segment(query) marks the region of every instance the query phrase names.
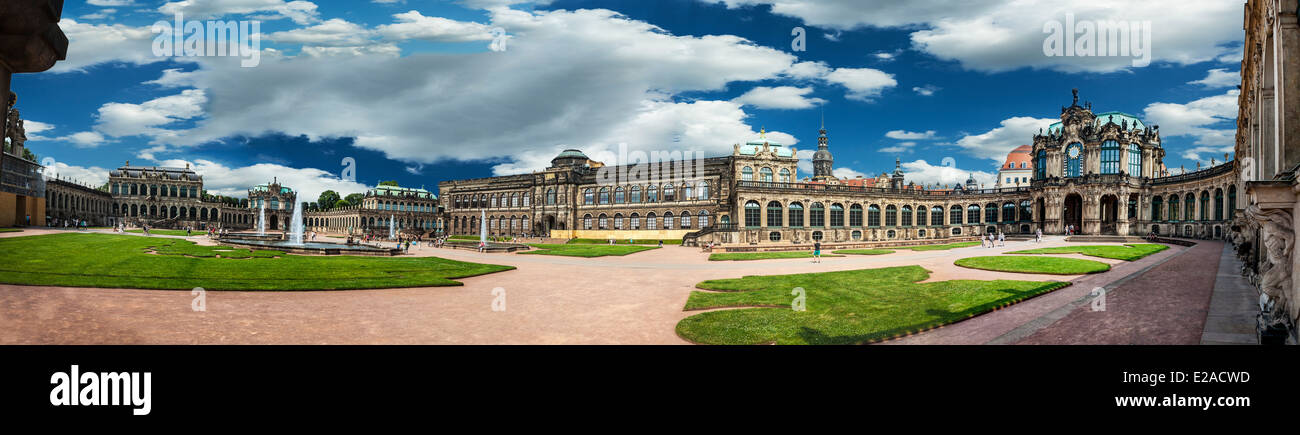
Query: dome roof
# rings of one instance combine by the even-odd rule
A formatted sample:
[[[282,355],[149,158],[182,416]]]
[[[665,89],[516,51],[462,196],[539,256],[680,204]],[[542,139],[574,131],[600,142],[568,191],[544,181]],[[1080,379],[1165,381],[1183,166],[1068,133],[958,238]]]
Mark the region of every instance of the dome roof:
[[[575,149],[566,149],[556,156],[556,158],[576,158],[589,159],[584,153],[579,150]]]
[[[815,151],[813,155],[814,160],[832,160],[832,155],[829,150],[820,149]]]
[[[1012,150],[1007,156],[1001,168],[1005,170],[1010,169],[1032,169],[1033,166],[1031,158],[1031,154],[1032,148],[1028,145],[1022,145]]]

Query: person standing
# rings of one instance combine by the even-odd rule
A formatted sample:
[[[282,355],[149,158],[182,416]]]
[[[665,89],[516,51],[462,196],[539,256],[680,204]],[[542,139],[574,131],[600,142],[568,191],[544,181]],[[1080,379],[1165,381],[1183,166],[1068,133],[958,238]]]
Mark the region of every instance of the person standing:
[[[813,253],[813,263],[820,263],[821,255],[821,243],[818,241],[814,242]]]
[[[1042,232],[1041,228],[1037,228],[1035,234],[1035,238],[1036,236],[1035,242],[1037,243],[1041,243],[1042,239]]]
[[[1005,246],[1005,234],[999,231],[998,236],[998,245],[1001,246]]]

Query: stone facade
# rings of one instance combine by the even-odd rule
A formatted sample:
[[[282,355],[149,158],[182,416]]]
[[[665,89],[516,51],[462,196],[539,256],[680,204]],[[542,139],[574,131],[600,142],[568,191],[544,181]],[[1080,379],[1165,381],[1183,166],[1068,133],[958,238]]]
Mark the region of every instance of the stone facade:
[[[93,187],[62,179],[55,178],[46,181],[46,216],[51,225],[60,226],[66,224],[74,226],[83,221],[90,226],[111,226],[117,223],[118,217],[111,213],[113,198],[109,192]]]
[[[264,214],[266,221],[265,230],[270,231],[276,231],[287,230],[297,203],[297,193],[290,188],[280,184],[277,177],[271,182],[254,186],[248,189],[247,196],[248,200],[247,213],[259,220]],[[253,225],[254,229],[258,225],[255,220]]]
[[[113,200],[110,210],[111,215],[117,217],[116,221],[132,226],[146,225],[156,228],[191,228],[201,230],[213,227],[240,228],[250,228],[252,224],[251,216],[244,210],[219,203],[203,201],[203,178],[188,167],[178,168],[150,166],[131,166],[128,160],[125,165],[109,173],[108,190]]]
[[[1297,324],[1300,320],[1300,280],[1293,272],[1300,263],[1300,256],[1296,255],[1296,216],[1300,214],[1300,186],[1297,182],[1297,169],[1300,165],[1300,72],[1300,28],[1297,24],[1298,0],[1248,0],[1245,6],[1245,37],[1235,149],[1238,165],[1233,172],[1233,185],[1242,194],[1232,226],[1232,239],[1245,266],[1244,273],[1259,290],[1261,309],[1260,324],[1261,340],[1267,343],[1297,342]]]
[[[402,235],[410,237],[439,234],[445,227],[438,196],[422,188],[406,188],[394,186],[378,186],[368,190],[359,205],[347,207],[305,211],[304,216],[306,229],[312,231],[355,235],[366,234],[381,236],[388,236],[391,221],[394,229]]]

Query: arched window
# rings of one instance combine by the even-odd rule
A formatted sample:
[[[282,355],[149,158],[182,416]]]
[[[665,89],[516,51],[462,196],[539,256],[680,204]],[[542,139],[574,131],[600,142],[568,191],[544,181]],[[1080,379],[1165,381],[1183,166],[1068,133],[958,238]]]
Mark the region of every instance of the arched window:
[[[825,211],[824,206],[821,202],[816,202],[811,205],[810,212],[809,223],[811,227],[825,227]]]
[[[745,210],[745,226],[751,228],[756,228],[761,225],[760,214],[760,206],[758,202],[750,200],[746,203],[744,208]]]
[[[767,204],[767,227],[783,227],[782,220],[784,209],[780,203],[776,201],[772,201]]]
[[[1120,152],[1119,142],[1112,140],[1107,140],[1102,142],[1100,160],[1100,172],[1103,174],[1116,174],[1119,172]]]
[[[863,210],[861,204],[851,204],[849,211],[849,227],[859,227],[863,226]]]
[[[599,191],[599,203],[603,205],[605,204],[609,204],[610,200],[609,192],[608,188],[601,187]]]
[[[1188,193],[1185,195],[1184,208],[1184,219],[1188,221],[1193,221],[1195,218],[1194,210],[1195,204],[1195,197],[1193,193]]]
[[[773,170],[769,167],[763,167],[760,171],[760,181],[765,182],[773,182]]]
[[[490,196],[490,207],[493,208],[497,208],[499,203],[498,200],[498,196],[494,194]],[[384,207],[387,207],[386,203]]]
[[[638,213],[632,213],[630,216],[630,227],[632,230],[636,230],[640,229],[641,219]]]
[[[905,226],[903,227],[911,226],[913,222],[913,211],[911,205],[906,205],[901,208],[901,215],[900,226]]]
[[[1156,196],[1152,199],[1151,220],[1154,221],[1160,221],[1162,220],[1161,216],[1163,207],[1163,196]]]
[[[522,196],[522,201],[524,208],[530,206],[530,192],[525,192]],[[527,229],[527,221],[525,218],[525,229]],[[425,206],[426,210],[424,211],[430,211],[432,210],[427,210],[427,206]]]
[[[897,208],[893,205],[887,205],[885,211],[885,226],[892,227],[897,225]]]
[[[594,189],[590,188],[584,190],[584,204],[590,205],[595,203],[595,194]]]
[[[608,229],[608,218],[606,214],[602,213],[598,217],[598,227],[600,230],[604,230]]]
[[[590,214],[586,214],[583,218],[583,229],[588,230],[592,229],[592,217]]]
[[[708,182],[704,181],[699,181],[697,184],[697,199],[704,200],[709,198],[709,186]]]
[[[742,181],[753,181],[753,170],[750,166],[745,166],[742,170]]]
[[[621,187],[617,187],[615,190],[614,202],[617,204],[621,204],[625,203],[625,190]]]
[[[691,183],[688,182],[683,184],[682,189],[682,200],[691,200],[695,199],[693,196],[693,188]]]
[[[1168,213],[1167,220],[1170,221],[1176,222],[1179,218],[1178,207],[1179,203],[1179,196],[1175,194],[1169,196],[1168,207]]]
[[[1224,202],[1223,191],[1220,187],[1215,190],[1214,214],[1214,218],[1216,221],[1220,221],[1224,220]]]
[[[668,184],[663,186],[663,200],[666,202],[673,201],[676,199],[674,186],[672,184]],[[667,229],[667,226],[664,227]],[[667,217],[665,214],[665,218]]]
[[[674,215],[670,212],[665,212],[663,219],[663,229],[668,230],[673,229],[674,225]]]
[[[963,222],[963,211],[961,205],[954,205],[950,207],[949,225],[961,225]]]
[[[705,228],[709,226],[709,213],[705,210],[701,210],[697,215],[698,219],[698,223],[700,228]]]
[[[779,177],[780,175],[779,181],[783,183],[791,183],[791,173],[788,168],[782,168],[779,172]]]
[[[1142,155],[1140,147],[1137,143],[1130,143],[1128,150],[1129,154],[1128,171],[1128,175],[1136,177],[1142,176]]]
[[[658,192],[656,187],[652,185],[647,187],[646,194],[647,198],[647,202],[658,202]]]
[[[1007,202],[1002,205],[1002,222],[1016,222],[1016,207],[1014,203],[1010,202]]]
[[[546,202],[548,205],[552,205],[556,204],[556,192],[554,188],[549,188],[546,192]]]
[[[931,220],[930,224],[933,226],[939,226],[943,225],[943,208],[939,206],[934,206],[931,210]]]
[[[1235,205],[1237,204],[1236,195],[1236,190],[1235,185],[1229,185],[1226,213],[1226,219],[1230,220],[1234,218],[1235,210]]]
[[[1066,177],[1079,177],[1081,174],[1082,148],[1081,144],[1077,143],[1073,143],[1066,147],[1065,154],[1065,171]]]
[[[842,205],[838,203],[832,203],[830,210],[830,220],[831,226],[839,228],[844,226],[844,209]]]
[[[881,210],[879,206],[874,204],[868,205],[867,225],[871,227],[879,227],[881,224]]]
[[[928,221],[928,210],[927,206],[922,205],[918,205],[916,211],[916,226],[923,226],[927,225]]]
[[[641,199],[641,188],[638,186],[632,186],[630,194],[630,203],[638,203],[642,202]]]
[[[994,203],[989,203],[984,206],[985,214],[985,223],[998,223],[998,205]]]
[[[788,222],[790,227],[804,227],[804,209],[801,203],[797,202],[792,202],[788,208]]]
[[[680,215],[680,226],[683,230],[691,227],[692,223],[691,215],[689,211],[683,211]]]
[[[511,207],[519,207],[520,203],[519,202],[519,197],[518,193],[511,193],[510,196],[511,203]],[[609,202],[607,200],[607,195],[605,203]]]
[[[1200,220],[1205,221],[1209,220],[1209,195],[1208,191],[1202,191],[1200,199],[1200,211],[1198,214]]]
[[[1023,222],[1027,222],[1032,220],[1032,202],[1027,199],[1020,201],[1019,220]]]

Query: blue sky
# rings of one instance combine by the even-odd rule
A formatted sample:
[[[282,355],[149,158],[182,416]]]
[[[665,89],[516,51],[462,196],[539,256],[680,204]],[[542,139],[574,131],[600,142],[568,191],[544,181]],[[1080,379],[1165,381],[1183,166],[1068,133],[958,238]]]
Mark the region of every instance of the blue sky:
[[[561,148],[580,148],[599,160],[612,160],[620,142],[634,149],[722,154],[766,128],[770,137],[795,145],[805,157],[814,147],[822,116],[829,131],[838,176],[854,176],[891,170],[897,156],[914,182],[952,184],[971,174],[990,184],[1000,158],[1058,115],[1075,87],[1096,111],[1121,110],[1162,126],[1167,165],[1173,169],[1221,158],[1232,146],[1240,56],[1242,1],[1227,0],[1122,2],[1117,0],[1020,2],[738,0],[582,1],[461,0],[300,1],[262,0],[218,1],[68,0],[61,25],[72,41],[68,59],[47,73],[17,75],[13,82],[36,154],[55,159],[54,172],[101,184],[107,171],[129,160],[135,165],[191,165],[204,174],[208,191],[242,196],[245,187],[277,177],[312,199],[324,188],[350,193],[384,180],[433,189],[439,181],[540,170]],[[260,64],[242,69],[234,57],[155,57],[151,23],[172,19],[178,10],[191,20],[259,20],[262,34]],[[1044,22],[1063,21],[1068,12],[1080,21],[1149,24],[1151,64],[1135,68],[1128,57],[1049,57],[1042,51]],[[343,156],[357,160],[356,182],[339,179]],[[804,51],[793,50],[794,28],[804,29]],[[508,35],[502,50],[489,47],[501,34]]]

